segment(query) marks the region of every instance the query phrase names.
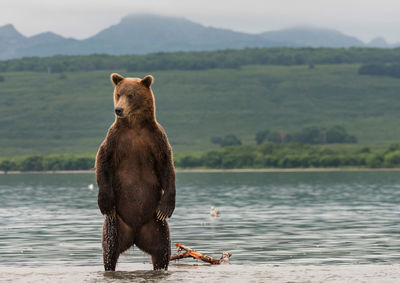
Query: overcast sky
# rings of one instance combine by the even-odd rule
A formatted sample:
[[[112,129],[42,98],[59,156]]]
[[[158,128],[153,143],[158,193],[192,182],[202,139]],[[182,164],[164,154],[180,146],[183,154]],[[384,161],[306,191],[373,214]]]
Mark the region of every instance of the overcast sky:
[[[382,36],[390,42],[400,42],[400,0],[280,0],[276,1],[260,0],[247,0],[243,1],[229,0],[88,0],[18,0],[6,1],[0,0],[0,25],[11,23],[23,34],[29,36],[47,31],[51,31],[64,36],[82,39],[88,37],[113,24],[117,24],[123,16],[132,13],[151,13],[182,17],[209,26],[219,27],[254,33],[294,26],[303,25],[337,29],[347,34],[356,36],[362,40],[367,41],[377,36]]]

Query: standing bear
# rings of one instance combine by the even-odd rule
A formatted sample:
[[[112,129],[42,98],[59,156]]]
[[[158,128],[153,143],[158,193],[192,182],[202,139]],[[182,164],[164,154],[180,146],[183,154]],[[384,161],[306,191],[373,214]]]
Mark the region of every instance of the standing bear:
[[[99,189],[98,196],[98,203],[101,213],[105,215],[102,238],[103,258],[105,271],[114,271],[119,255],[135,244],[138,248],[151,255],[154,269],[167,269],[171,252],[169,230],[167,220],[172,214],[175,208],[175,172],[172,156],[172,151],[165,132],[161,126],[156,120],[154,97],[151,88],[153,77],[149,75],[142,79],[134,78],[127,78],[115,73],[111,75],[111,80],[115,87],[114,92],[114,102],[116,119],[109,129],[105,139],[99,148],[96,158],[96,177]]]

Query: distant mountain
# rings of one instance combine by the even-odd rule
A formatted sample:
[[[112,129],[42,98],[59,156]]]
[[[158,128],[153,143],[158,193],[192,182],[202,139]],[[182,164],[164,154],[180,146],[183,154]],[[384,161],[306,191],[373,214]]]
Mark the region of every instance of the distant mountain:
[[[358,39],[333,30],[312,28],[293,28],[267,32],[259,34],[251,34],[224,29],[204,26],[182,18],[178,18],[145,14],[136,14],[125,17],[117,24],[103,30],[93,36],[83,40],[65,38],[51,32],[42,33],[31,37],[26,37],[20,33],[11,24],[0,27],[0,60],[30,56],[51,56],[61,54],[70,55],[102,53],[119,55],[124,54],[142,54],[158,52],[212,50],[231,48],[238,49],[249,47],[348,47],[357,46],[388,47],[386,41],[378,38],[366,45]]]
[[[9,24],[4,26],[0,27],[0,59],[5,59],[9,58],[18,57],[18,54],[16,50],[19,46],[23,45],[23,44],[26,39],[26,37],[25,37],[16,30],[13,25]]]
[[[80,46],[80,40],[71,39],[67,39],[51,32],[46,32],[27,38],[22,46],[17,46],[17,52],[20,56],[18,57],[34,56],[38,56],[43,57],[61,54],[71,54],[70,52],[72,51],[74,46]],[[71,53],[74,54],[80,54],[79,53]]]
[[[13,25],[9,24],[6,25],[1,27],[0,28],[0,39],[2,43],[7,43],[12,44],[17,43],[21,40],[25,39],[25,37],[18,32],[14,27]]]
[[[267,40],[274,41],[283,42],[287,45],[294,45],[312,47],[334,47],[332,48],[346,47],[363,46],[364,44],[362,41],[354,37],[346,35],[340,32],[335,30],[304,27],[299,27],[295,28],[292,28],[275,31],[265,32],[260,35]]]
[[[386,48],[390,47],[386,40],[384,38],[380,37],[377,37],[371,40],[371,41],[366,44],[371,47]]]
[[[26,56],[49,56],[61,54],[71,55],[101,53],[118,55],[127,54],[141,54],[159,52],[180,51],[212,50],[229,48],[238,49],[248,47],[262,47],[283,46],[283,43],[269,41],[257,35],[243,33],[230,30],[207,27],[185,19],[152,15],[132,15],[123,18],[119,24],[110,27],[89,38],[82,40],[68,39],[49,32],[30,37],[26,37],[21,34],[11,25],[0,27],[0,59],[20,58]]]
[[[0,27],[0,59],[4,59],[17,58],[29,56],[41,56],[41,57],[59,54],[69,54],[70,47],[80,42],[78,40],[72,39],[68,39],[50,32],[43,33],[30,37],[25,37],[15,29],[13,25],[10,24]]]
[[[264,39],[257,35],[248,34],[225,29],[221,29],[204,26],[182,18],[178,18],[150,15],[133,15],[123,18],[119,24],[110,27],[84,41],[85,50],[92,50],[97,53],[122,54],[141,54],[157,52],[180,51],[213,50],[218,49],[233,48],[278,46],[281,43],[271,41]]]
[[[392,43],[394,44],[389,43],[382,37],[377,37],[368,42],[367,45],[368,47],[383,48],[395,48],[400,47],[400,43]]]

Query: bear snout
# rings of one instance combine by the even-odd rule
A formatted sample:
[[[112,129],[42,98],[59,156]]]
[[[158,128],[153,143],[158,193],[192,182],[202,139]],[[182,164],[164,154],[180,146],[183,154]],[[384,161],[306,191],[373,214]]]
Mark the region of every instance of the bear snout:
[[[117,108],[115,108],[115,114],[120,117],[122,117],[123,113],[123,109],[119,107]]]

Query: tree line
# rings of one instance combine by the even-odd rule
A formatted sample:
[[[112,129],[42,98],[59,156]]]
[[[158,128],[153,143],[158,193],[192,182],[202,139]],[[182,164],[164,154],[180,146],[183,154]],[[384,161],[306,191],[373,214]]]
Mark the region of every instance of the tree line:
[[[124,55],[118,56],[102,54],[86,55],[61,55],[49,57],[30,57],[0,61],[0,72],[15,72],[24,71],[56,73],[101,70],[126,70],[130,72],[144,72],[162,70],[199,70],[221,68],[239,68],[244,65],[256,64],[267,65],[303,65],[308,64],[312,69],[317,64],[332,64],[355,63],[365,64],[376,63],[387,63],[400,62],[400,48],[390,49],[364,48],[281,48],[249,48],[238,50],[230,50],[232,49],[213,51],[187,52],[155,53],[144,55]]]
[[[314,126],[306,127],[300,130],[292,132],[288,132],[281,130],[277,130],[273,131],[267,130],[261,131],[256,133],[255,139],[257,144],[261,144],[265,141],[280,143],[295,142],[306,144],[336,144],[353,143],[357,143],[357,139],[355,136],[348,134],[346,129],[344,127],[337,125],[326,128],[324,127],[318,127]]]
[[[327,128],[323,127],[310,126],[294,132],[289,132],[282,130],[265,130],[257,132],[255,136],[255,140],[258,145],[263,143],[266,141],[283,144],[290,142],[296,142],[306,144],[344,144],[357,143],[357,139],[355,136],[348,134],[346,128],[336,125]],[[212,137],[211,142],[222,147],[242,145],[242,141],[236,136],[232,134],[228,134],[223,137]]]
[[[390,145],[387,149],[373,152],[368,147],[363,147],[356,149],[334,149],[321,146],[309,145],[293,142],[282,144],[267,141],[259,145],[248,145],[230,146],[200,154],[183,154],[175,156],[174,161],[177,168],[220,168],[224,169],[239,168],[323,168],[346,167],[371,168],[387,168],[400,167],[400,144]],[[43,156],[38,155],[15,159],[3,159],[0,163],[0,170],[7,172],[10,171],[45,171],[68,170],[90,170],[94,169],[95,156],[83,156],[57,155]]]
[[[90,156],[59,155],[50,155],[46,156],[38,155],[20,158],[16,158],[4,159],[0,162],[0,170],[7,172],[10,171],[47,171],[70,170],[90,170],[94,168],[94,157]]]
[[[385,168],[400,167],[400,145],[391,145],[388,149],[375,152],[371,152],[369,148],[364,147],[355,150],[333,149],[320,146],[315,146],[292,142],[284,144],[270,142],[266,142],[260,145],[250,146],[235,146],[225,147],[219,150],[210,151],[200,155],[188,154],[178,156],[175,160],[176,167],[187,168],[194,168],[198,167],[223,169],[240,168],[325,168],[346,167],[369,168]]]

